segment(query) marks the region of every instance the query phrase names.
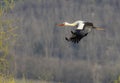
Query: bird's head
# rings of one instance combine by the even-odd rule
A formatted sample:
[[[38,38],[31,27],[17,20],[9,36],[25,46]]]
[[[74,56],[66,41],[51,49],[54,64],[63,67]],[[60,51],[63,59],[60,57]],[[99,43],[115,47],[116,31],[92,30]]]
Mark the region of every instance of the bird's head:
[[[63,22],[62,24],[58,24],[57,26],[68,26],[70,24],[67,22]]]

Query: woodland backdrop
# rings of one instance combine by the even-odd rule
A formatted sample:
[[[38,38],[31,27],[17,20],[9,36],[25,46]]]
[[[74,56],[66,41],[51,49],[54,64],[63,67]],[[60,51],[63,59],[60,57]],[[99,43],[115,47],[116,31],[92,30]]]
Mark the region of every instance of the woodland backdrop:
[[[21,78],[24,76],[28,79],[33,79],[50,81],[68,83],[111,83],[115,80],[120,76],[120,0],[21,0],[17,1],[15,5],[14,10],[9,12],[9,18],[16,19],[14,24],[18,26],[18,29],[16,31],[18,38],[14,48],[11,49],[10,55],[14,57],[14,62],[11,68],[14,73],[16,78]],[[98,31],[94,30],[86,37],[82,39],[80,43],[76,44],[73,44],[65,40],[65,36],[69,36],[72,28],[68,27],[62,28],[55,25],[65,21],[72,22],[77,20],[81,20],[93,22],[95,26],[103,27],[106,31]]]

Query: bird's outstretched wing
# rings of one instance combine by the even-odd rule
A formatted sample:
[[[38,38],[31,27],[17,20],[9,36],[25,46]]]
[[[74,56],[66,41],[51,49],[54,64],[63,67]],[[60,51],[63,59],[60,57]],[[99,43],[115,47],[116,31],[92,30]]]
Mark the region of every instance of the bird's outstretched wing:
[[[79,41],[85,36],[81,35],[73,35],[69,38],[65,37],[66,40],[74,43],[79,43]]]
[[[72,35],[68,38],[66,37],[65,39],[68,41],[75,43],[79,43],[79,42],[83,37],[87,36],[87,34],[89,33],[84,30],[75,30],[75,32],[71,31]]]

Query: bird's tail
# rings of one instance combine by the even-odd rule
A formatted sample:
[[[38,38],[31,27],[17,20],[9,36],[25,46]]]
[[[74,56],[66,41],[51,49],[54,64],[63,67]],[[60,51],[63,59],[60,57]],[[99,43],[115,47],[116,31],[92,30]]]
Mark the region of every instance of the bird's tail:
[[[94,29],[99,30],[105,30],[102,28],[98,27],[94,27]]]

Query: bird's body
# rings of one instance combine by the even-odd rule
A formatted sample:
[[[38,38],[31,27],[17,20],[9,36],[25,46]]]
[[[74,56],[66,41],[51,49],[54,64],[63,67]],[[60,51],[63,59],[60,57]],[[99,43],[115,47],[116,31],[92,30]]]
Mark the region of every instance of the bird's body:
[[[92,29],[103,30],[104,30],[104,29],[96,27],[94,27],[93,23],[89,22],[87,22],[79,20],[80,21],[76,21],[72,23],[64,22],[63,24],[59,24],[59,26],[69,26],[74,27],[77,29],[73,32],[74,31],[71,31],[72,35],[70,38],[65,37],[65,38],[67,41],[71,41],[75,43],[77,43],[84,37],[88,35],[88,33],[92,31]]]

